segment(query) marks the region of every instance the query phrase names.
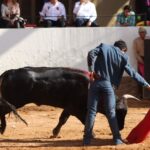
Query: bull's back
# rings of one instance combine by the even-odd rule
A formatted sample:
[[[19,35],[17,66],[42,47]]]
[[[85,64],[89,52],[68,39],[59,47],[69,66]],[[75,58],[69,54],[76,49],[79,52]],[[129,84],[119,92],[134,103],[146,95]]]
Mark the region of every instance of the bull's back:
[[[85,96],[87,99],[87,94],[89,79],[85,72],[80,71],[67,68],[46,68],[44,71],[40,72],[38,70],[34,72],[31,71],[32,76],[34,76],[34,85],[31,94],[36,101],[37,103],[41,104],[43,103],[52,105],[57,107],[61,107],[63,108],[67,106],[68,105],[77,103],[82,103],[83,100],[85,104]]]
[[[89,78],[86,72],[79,70],[72,69],[66,68],[60,68],[38,67],[24,67],[26,68],[22,68],[13,70],[9,70],[5,72],[2,76],[2,83],[1,88],[2,96],[7,100],[13,104],[19,104],[19,105],[33,102],[39,105],[43,104],[50,105],[58,107],[65,107],[65,105],[69,105],[69,103],[78,104],[81,100],[80,104],[83,101],[84,104],[87,97],[87,92],[88,88]]]

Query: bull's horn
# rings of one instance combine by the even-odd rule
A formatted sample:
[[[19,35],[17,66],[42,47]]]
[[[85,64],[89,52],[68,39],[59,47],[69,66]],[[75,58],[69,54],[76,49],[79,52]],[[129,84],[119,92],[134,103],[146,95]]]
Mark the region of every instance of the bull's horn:
[[[15,106],[11,104],[7,101],[2,98],[1,97],[1,101],[7,105],[7,107],[8,105],[13,112],[14,114],[15,115],[24,123],[28,126],[28,124],[17,112]]]
[[[127,99],[131,98],[138,101],[142,101],[141,100],[134,96],[129,94],[125,94],[124,93],[123,98]]]

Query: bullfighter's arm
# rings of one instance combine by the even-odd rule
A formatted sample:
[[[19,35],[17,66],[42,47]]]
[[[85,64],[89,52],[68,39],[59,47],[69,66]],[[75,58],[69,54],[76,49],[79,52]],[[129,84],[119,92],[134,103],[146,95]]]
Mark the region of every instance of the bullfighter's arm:
[[[139,83],[141,85],[149,89],[150,91],[150,85],[140,74],[135,71],[133,67],[131,67],[131,66],[128,62],[126,66],[125,65],[125,70],[129,76]]]
[[[88,68],[88,69],[90,72],[94,72],[94,64],[95,60],[100,52],[101,50],[101,45],[92,50],[88,52],[87,60]]]

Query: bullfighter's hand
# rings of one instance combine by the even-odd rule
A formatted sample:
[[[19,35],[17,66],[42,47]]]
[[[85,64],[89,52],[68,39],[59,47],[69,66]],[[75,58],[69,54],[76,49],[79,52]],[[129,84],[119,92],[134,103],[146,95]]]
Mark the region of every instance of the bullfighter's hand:
[[[100,76],[94,72],[90,72],[90,80],[95,81],[93,80],[100,79]]]
[[[94,72],[90,72],[90,76],[89,74],[90,78],[91,79],[89,80],[94,81],[94,74],[93,76]]]

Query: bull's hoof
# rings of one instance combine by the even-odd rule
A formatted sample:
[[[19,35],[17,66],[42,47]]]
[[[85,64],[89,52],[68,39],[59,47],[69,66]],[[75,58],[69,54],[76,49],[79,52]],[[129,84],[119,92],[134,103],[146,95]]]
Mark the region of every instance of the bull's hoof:
[[[54,138],[58,137],[58,136],[60,129],[59,131],[56,127],[54,130],[53,128],[53,136]]]
[[[0,127],[0,133],[3,134],[5,130],[5,128]]]
[[[53,135],[50,136],[50,138],[62,138],[59,136],[59,132],[60,130],[56,128],[54,129],[53,130]]]
[[[60,138],[62,137],[57,135],[56,137],[56,135],[52,135],[51,134],[50,139],[59,138]]]

